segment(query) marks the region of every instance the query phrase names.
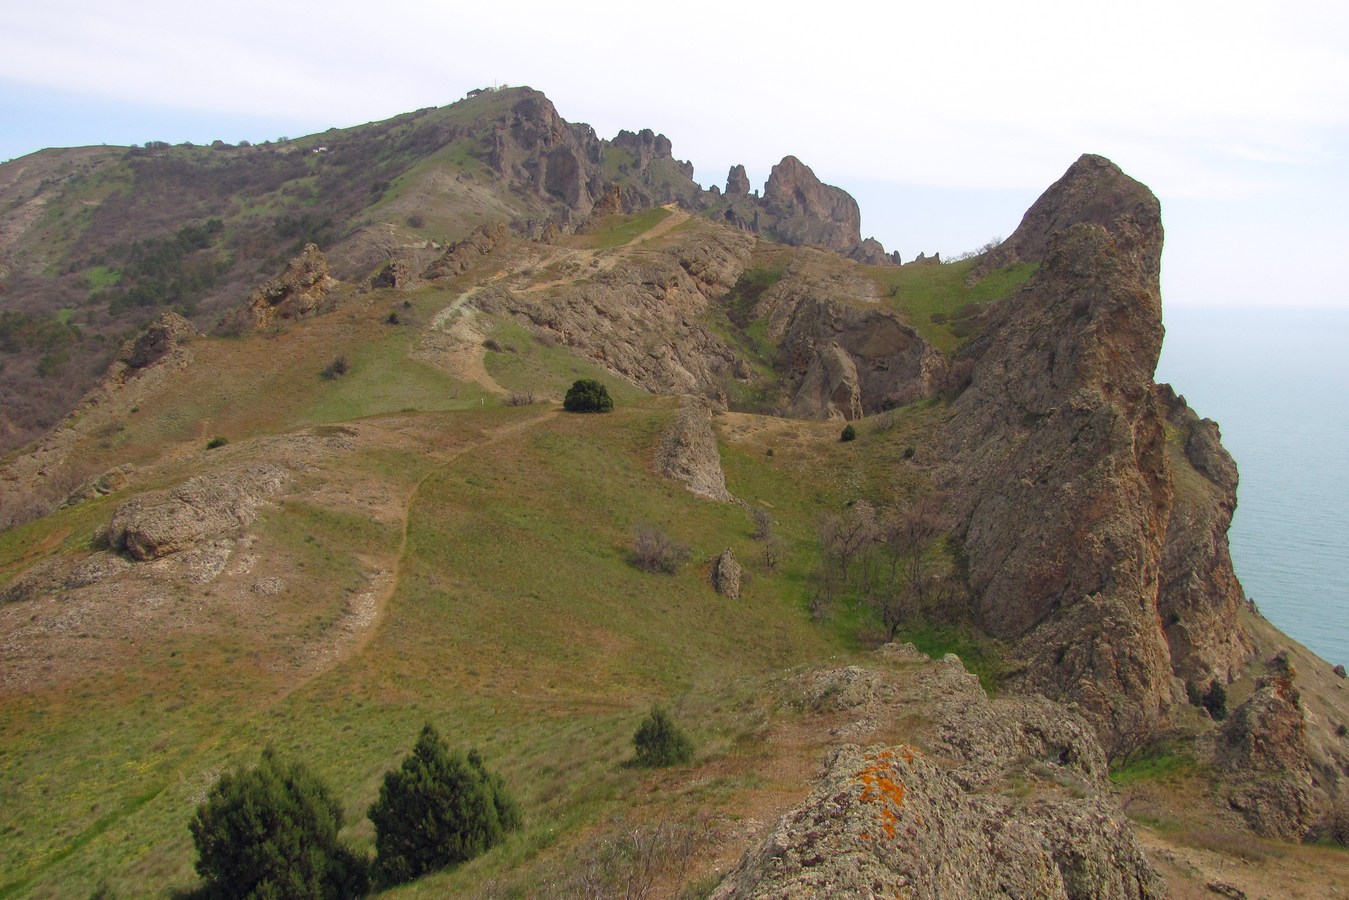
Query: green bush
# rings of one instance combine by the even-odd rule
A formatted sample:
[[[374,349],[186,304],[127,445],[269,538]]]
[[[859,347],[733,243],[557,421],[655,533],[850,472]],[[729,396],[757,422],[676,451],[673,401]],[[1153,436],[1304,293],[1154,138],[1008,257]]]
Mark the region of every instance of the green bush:
[[[521,814],[499,775],[487,771],[478,752],[452,753],[430,723],[424,727],[411,754],[404,759],[399,769],[386,772],[379,796],[368,812],[376,831],[375,878],[383,885],[393,885],[409,881],[433,871],[467,861],[499,843],[507,832],[521,827]]]
[[[284,762],[270,748],[264,751],[259,765],[249,770],[240,769],[222,775],[198,808],[190,828],[199,857],[195,867],[206,883],[195,896],[215,898],[290,897],[343,898],[364,896],[368,889],[367,862],[339,843],[337,837],[342,824],[342,811],[323,783],[300,764]]]
[[[844,442],[855,440],[857,435],[854,426],[851,424],[847,424],[842,430],[840,440]]]
[[[228,438],[221,436],[216,436],[209,440],[206,446],[206,450],[215,449],[228,444],[229,443]]]
[[[1202,699],[1202,704],[1215,721],[1224,721],[1227,716],[1227,696],[1225,688],[1217,679],[1213,679]]]
[[[642,722],[633,737],[637,765],[649,767],[662,767],[689,762],[694,757],[694,747],[688,737],[676,726],[663,709],[655,706]]]
[[[578,379],[568,390],[564,400],[564,409],[573,412],[607,412],[612,410],[613,402],[605,386],[594,379]]]

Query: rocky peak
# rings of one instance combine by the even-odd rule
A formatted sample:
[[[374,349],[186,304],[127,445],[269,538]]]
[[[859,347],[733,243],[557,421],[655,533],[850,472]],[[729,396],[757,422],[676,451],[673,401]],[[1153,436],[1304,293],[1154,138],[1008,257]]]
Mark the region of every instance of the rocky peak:
[[[1024,687],[1079,704],[1114,751],[1162,726],[1184,698],[1175,688],[1173,676],[1227,670],[1250,654],[1230,609],[1233,594],[1182,591],[1168,582],[1166,559],[1191,558],[1167,546],[1169,531],[1177,505],[1173,473],[1192,462],[1167,450],[1165,409],[1151,382],[1162,339],[1158,259],[1162,241],[1158,204],[1149,191],[1103,158],[1088,156],[1080,160],[1032,206],[1014,236],[999,249],[1006,260],[1039,259],[1040,269],[1021,291],[999,303],[984,334],[961,352],[973,369],[970,385],[954,404],[946,438],[950,462],[945,480],[956,499],[978,616],[991,633],[1017,642],[1027,658]],[[1199,645],[1166,638],[1163,613],[1181,603],[1214,608],[1187,613],[1219,630]],[[1230,559],[1216,551],[1199,553],[1211,582],[1233,583]]]
[[[655,133],[650,129],[643,129],[636,133],[621,129],[613,140],[612,145],[617,148],[629,149],[635,152],[639,169],[645,170],[655,158],[672,158],[672,142],[664,135]]]
[[[1158,278],[1163,235],[1159,202],[1146,186],[1125,174],[1110,160],[1094,154],[1084,154],[1028,209],[1014,234],[986,256],[972,277],[981,277],[989,271],[1020,261],[1038,261],[1046,258],[1053,235],[1075,224],[1100,225],[1118,241],[1126,230],[1136,234],[1142,241],[1128,248],[1129,252],[1137,254],[1139,267],[1152,278]]]
[[[737,164],[729,169],[725,192],[727,197],[743,197],[748,195],[750,190],[750,184],[744,164]]]
[[[856,241],[860,243],[860,213],[855,200],[843,190],[822,183],[811,169],[794,156],[785,156],[781,162],[773,167],[765,187],[764,202],[770,212],[787,217],[799,215],[825,222],[848,226],[857,223],[853,233]]]

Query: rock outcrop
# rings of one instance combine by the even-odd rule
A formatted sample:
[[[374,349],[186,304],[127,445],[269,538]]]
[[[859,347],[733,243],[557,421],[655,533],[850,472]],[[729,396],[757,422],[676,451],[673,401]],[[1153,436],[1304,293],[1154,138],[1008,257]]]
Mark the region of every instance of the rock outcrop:
[[[537,330],[578,351],[600,365],[654,392],[670,394],[703,394],[736,371],[737,350],[699,318],[713,297],[726,293],[748,261],[753,237],[721,229],[716,234],[697,236],[667,253],[628,258],[610,268],[597,268],[590,279],[538,292],[516,292],[503,286],[483,289],[473,301],[483,311],[517,315]]]
[[[682,484],[695,495],[712,500],[726,502],[734,499],[727,489],[709,406],[703,401],[690,397],[685,400],[672,423],[662,435],[655,457],[655,468],[663,475]]]
[[[774,221],[765,231],[767,236],[792,245],[810,245],[849,255],[861,245],[860,210],[855,200],[842,189],[821,183],[812,170],[795,157],[787,156],[773,168],[766,183],[762,205],[765,211]]]
[[[790,414],[807,418],[856,418],[931,396],[947,378],[948,361],[895,313],[857,303],[868,300],[863,286],[847,282],[831,282],[809,276],[789,275],[766,293],[754,311],[756,318],[768,318],[768,333],[778,346],[775,366],[784,375],[791,398]]]
[[[1235,508],[1238,477],[1236,465],[1221,443],[1217,423],[1200,418],[1166,384],[1155,388],[1170,437],[1168,448],[1174,488],[1174,500],[1166,527],[1162,564],[1162,584],[1158,607],[1174,670],[1192,692],[1201,689],[1215,679],[1225,684],[1237,677],[1239,665],[1254,652],[1248,634],[1233,625],[1247,601],[1234,573],[1226,536]]]
[[[125,343],[115,360],[124,366],[126,371],[144,369],[158,362],[173,351],[182,342],[198,335],[196,328],[187,320],[177,313],[171,311],[164,313],[151,323],[141,335]]]
[[[330,275],[327,259],[315,244],[310,243],[305,246],[300,254],[290,260],[286,270],[282,275],[263,284],[251,294],[243,311],[244,319],[255,328],[263,328],[278,319],[293,319],[311,313],[324,301],[335,281]]]
[[[738,164],[731,167],[728,174],[725,191],[725,195],[729,197],[743,197],[748,195],[750,190],[750,183],[744,165]]]
[[[742,568],[735,558],[732,549],[728,547],[713,561],[711,580],[714,588],[718,594],[732,600],[738,600],[740,596]]]
[[[137,561],[153,560],[188,549],[203,542],[229,536],[246,527],[255,519],[257,507],[265,498],[281,489],[288,476],[281,466],[262,464],[224,475],[195,477],[173,490],[145,494],[128,501],[116,510],[108,526],[105,540],[114,549],[124,551]]]
[[[969,386],[954,404],[944,438],[948,466],[942,479],[955,500],[977,614],[988,632],[1015,643],[1026,664],[1018,680],[1022,688],[1080,704],[1112,752],[1155,733],[1185,699],[1174,676],[1229,671],[1250,655],[1236,620],[1222,618],[1240,595],[1218,537],[1195,548],[1187,532],[1215,533],[1225,503],[1222,472],[1210,479],[1194,472],[1189,458],[1168,453],[1168,415],[1176,415],[1154,389],[1152,377],[1162,340],[1159,274],[1162,235],[1159,206],[1148,190],[1097,157],[1084,157],[1032,207],[1021,227],[1002,247],[1023,261],[1042,251],[1038,273],[1017,293],[991,309],[988,329],[961,353],[974,372]],[[1178,636],[1170,644],[1162,626],[1163,610],[1184,607],[1192,620],[1216,625],[1201,647]],[[1167,554],[1174,560],[1198,561],[1208,568],[1190,588],[1167,577]],[[1177,480],[1188,484],[1194,475],[1212,487],[1177,510]],[[1219,464],[1201,429],[1195,433],[1196,456]],[[1168,551],[1168,531],[1176,517],[1186,521]],[[1232,590],[1208,597],[1203,588],[1220,582]]]
[[[1263,836],[1301,841],[1313,823],[1317,809],[1303,708],[1292,670],[1284,658],[1273,661],[1270,674],[1260,678],[1251,697],[1231,714],[1222,730],[1218,754],[1229,804],[1243,815],[1252,829]]]
[[[1048,700],[990,700],[956,658],[948,657],[897,683],[876,671],[857,667],[808,677],[814,708],[867,710],[876,718],[905,704],[907,694],[922,698],[937,731],[931,753],[910,745],[861,747],[850,743],[832,752],[808,799],[784,816],[760,846],[750,849],[712,895],[718,898],[782,898],[834,896],[1130,898],[1165,897],[1165,886],[1140,851],[1130,825],[1105,795],[1105,758],[1085,722]],[[1029,779],[1045,784],[1028,798],[1006,787]],[[922,659],[910,646],[906,659]]]
[[[507,239],[508,233],[503,225],[498,224],[494,226],[480,225],[466,238],[449,246],[423,273],[424,277],[431,280],[460,275],[496,250]]]
[[[1085,154],[1026,211],[1014,234],[986,255],[970,276],[976,280],[990,271],[1021,261],[1040,261],[1047,257],[1054,235],[1073,225],[1082,224],[1098,225],[1113,231],[1116,222],[1124,220],[1134,221],[1144,231],[1155,230],[1161,240],[1160,206],[1148,188],[1125,174],[1109,160],[1099,155]]]

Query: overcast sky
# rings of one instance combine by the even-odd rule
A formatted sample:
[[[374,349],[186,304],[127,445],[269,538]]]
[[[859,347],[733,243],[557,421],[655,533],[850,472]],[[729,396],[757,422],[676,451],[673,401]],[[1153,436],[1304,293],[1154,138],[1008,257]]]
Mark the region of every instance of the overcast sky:
[[[398,0],[301,3],[247,0],[207,5],[178,0],[0,0],[0,161],[51,146],[293,137],[453,102],[475,86],[524,83],[547,93],[567,120],[589,122],[602,137],[647,126],[667,135],[703,185],[723,184],[730,165],[743,162],[757,187],[782,155],[797,155],[824,181],[847,189],[861,204],[864,232],[910,259],[919,251],[953,254],[1012,232],[1026,207],[1084,151],[1105,154],[1160,195],[1167,232],[1163,288],[1167,304],[1349,304],[1349,290],[1339,270],[1349,239],[1345,210],[1349,195],[1349,5],[1340,0],[1257,3],[1173,0],[1110,4],[1040,0],[906,4],[817,4],[798,14],[786,3],[478,3],[468,6]]]

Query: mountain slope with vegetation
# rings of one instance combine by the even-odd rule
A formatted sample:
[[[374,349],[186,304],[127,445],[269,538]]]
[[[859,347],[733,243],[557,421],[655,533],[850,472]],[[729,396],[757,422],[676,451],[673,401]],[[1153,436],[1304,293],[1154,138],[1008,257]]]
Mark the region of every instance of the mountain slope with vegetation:
[[[662,137],[645,131],[602,141],[529,89],[504,89],[379,123],[265,147],[50,151],[3,165],[3,313],[22,335],[5,363],[39,385],[41,361],[64,346],[100,377],[58,424],[0,466],[0,791],[0,897],[189,891],[198,885],[188,821],[219,775],[254,763],[263,747],[305,762],[341,806],[344,845],[368,854],[376,837],[365,811],[428,722],[459,752],[475,748],[519,804],[522,825],[479,858],[390,892],[402,895],[797,896],[911,884],[981,895],[997,882],[1052,897],[1198,895],[1220,883],[1257,894],[1299,872],[1309,896],[1347,874],[1344,852],[1298,842],[1343,839],[1346,681],[1265,623],[1242,595],[1225,548],[1236,474],[1211,424],[1151,378],[1161,337],[1159,213],[1153,195],[1101,157],[1083,157],[1037,203],[1004,247],[956,264],[900,266],[850,245],[850,206],[792,159],[760,201],[732,173],[725,193],[700,190]],[[634,765],[633,730],[659,705],[693,741],[693,761],[657,770]],[[604,387],[614,407],[598,416],[564,412],[568,389],[590,380]],[[837,829],[815,830],[820,797],[845,797]],[[735,600],[715,588],[727,558],[739,562]],[[936,856],[966,861],[947,873],[930,869]]]

